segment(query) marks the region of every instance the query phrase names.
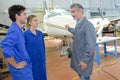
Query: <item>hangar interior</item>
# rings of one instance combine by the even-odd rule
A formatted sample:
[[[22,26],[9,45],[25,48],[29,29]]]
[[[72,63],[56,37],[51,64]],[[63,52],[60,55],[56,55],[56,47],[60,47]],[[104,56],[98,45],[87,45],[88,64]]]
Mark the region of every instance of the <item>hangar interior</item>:
[[[65,51],[63,51],[64,47],[63,44],[64,40],[67,45],[64,46],[72,46],[72,35],[67,31],[66,31],[64,26],[67,24],[74,27],[76,22],[73,19],[70,12],[70,5],[74,3],[78,3],[82,5],[84,8],[84,15],[94,26],[98,35],[97,39],[95,52],[94,54],[94,58],[93,71],[91,76],[91,80],[120,80],[120,29],[120,0],[6,0],[0,0],[0,46],[2,41],[5,37],[8,29],[11,23],[11,21],[9,18],[8,12],[8,8],[12,5],[17,4],[25,6],[27,15],[28,16],[32,14],[36,15],[38,18],[38,30],[42,31],[43,35],[44,35],[44,39],[46,51],[46,61],[47,79],[50,80],[79,80],[79,78],[76,72],[70,68],[70,63],[71,59],[69,57],[68,59],[68,54],[65,49]],[[6,59],[4,58],[1,47],[0,50],[0,80],[12,80],[12,78],[10,74]],[[26,29],[25,26],[24,29]]]

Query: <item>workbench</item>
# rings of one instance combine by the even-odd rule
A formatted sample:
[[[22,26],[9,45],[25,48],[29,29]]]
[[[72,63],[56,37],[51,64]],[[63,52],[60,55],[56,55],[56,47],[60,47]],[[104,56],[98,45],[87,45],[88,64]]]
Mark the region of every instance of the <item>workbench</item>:
[[[117,41],[118,37],[108,37],[104,36],[106,37],[99,37],[97,38],[96,47],[96,57],[95,55],[94,59],[97,63],[99,66],[100,62],[100,57],[102,56],[106,56],[110,54],[113,55],[116,59],[118,57],[117,46]],[[107,51],[107,47],[106,49],[107,45],[108,42],[113,42],[114,43],[113,48],[114,46],[114,52],[111,52]],[[102,43],[104,46],[104,54],[100,54],[99,46],[101,45]]]

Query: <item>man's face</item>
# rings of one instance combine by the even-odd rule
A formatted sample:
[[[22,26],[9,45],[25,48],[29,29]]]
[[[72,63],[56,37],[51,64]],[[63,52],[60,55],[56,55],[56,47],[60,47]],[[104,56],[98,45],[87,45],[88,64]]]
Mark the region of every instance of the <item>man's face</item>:
[[[21,14],[17,16],[17,18],[20,22],[21,24],[25,24],[26,22],[27,16],[25,11],[21,11]]]
[[[80,8],[79,11],[76,7],[72,7],[74,8],[71,8],[71,14],[74,19],[74,20],[78,20],[81,19],[82,14],[82,10]]]

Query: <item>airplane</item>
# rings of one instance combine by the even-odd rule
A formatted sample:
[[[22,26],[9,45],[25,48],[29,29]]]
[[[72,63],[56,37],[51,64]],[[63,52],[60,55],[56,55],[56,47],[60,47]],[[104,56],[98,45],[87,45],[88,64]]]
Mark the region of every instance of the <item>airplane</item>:
[[[61,36],[66,36],[70,37],[71,36],[72,38],[72,34],[66,30],[64,26],[67,24],[71,26],[73,28],[75,28],[76,21],[73,19],[69,12],[62,9],[57,9],[49,11],[45,14],[44,19],[44,24],[45,32],[49,34],[48,35],[56,36],[63,37]],[[100,36],[101,36],[103,28],[109,26],[107,25],[111,22],[106,18],[102,19],[103,18],[96,18],[92,19],[88,19],[94,26],[97,32],[97,35]]]
[[[46,33],[50,36],[52,36],[52,38],[56,38],[62,40],[62,41],[61,45],[63,45],[70,48],[72,47],[72,43],[73,39],[72,41],[73,36],[69,31],[65,29],[65,25],[67,24],[71,26],[69,27],[75,28],[76,21],[75,21],[68,11],[61,9],[53,9],[55,10],[46,11],[46,13],[44,17],[44,27],[45,33]],[[98,18],[88,19],[94,26],[97,33],[97,34],[96,38],[98,36],[102,36],[102,32],[104,27],[106,27],[110,24],[110,20],[109,22],[107,18],[104,18],[103,20],[103,16],[102,18]],[[58,49],[61,49],[63,46],[57,46]]]

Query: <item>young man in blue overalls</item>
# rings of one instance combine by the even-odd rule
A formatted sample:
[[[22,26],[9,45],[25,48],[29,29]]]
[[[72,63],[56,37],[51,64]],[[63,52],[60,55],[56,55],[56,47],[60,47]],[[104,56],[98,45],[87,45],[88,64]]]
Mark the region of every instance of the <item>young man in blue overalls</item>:
[[[12,24],[10,26],[10,28],[9,28],[5,38],[2,42],[1,45],[2,43],[2,51],[8,63],[9,68],[11,75],[13,79],[14,80],[33,80],[32,71],[32,66],[30,60],[30,59],[26,50],[25,46],[25,42],[23,33],[21,27],[22,29],[22,25],[26,22],[27,15],[26,17],[25,8],[26,7],[24,7],[20,5],[14,5],[12,6],[8,9],[9,17],[12,21]]]

